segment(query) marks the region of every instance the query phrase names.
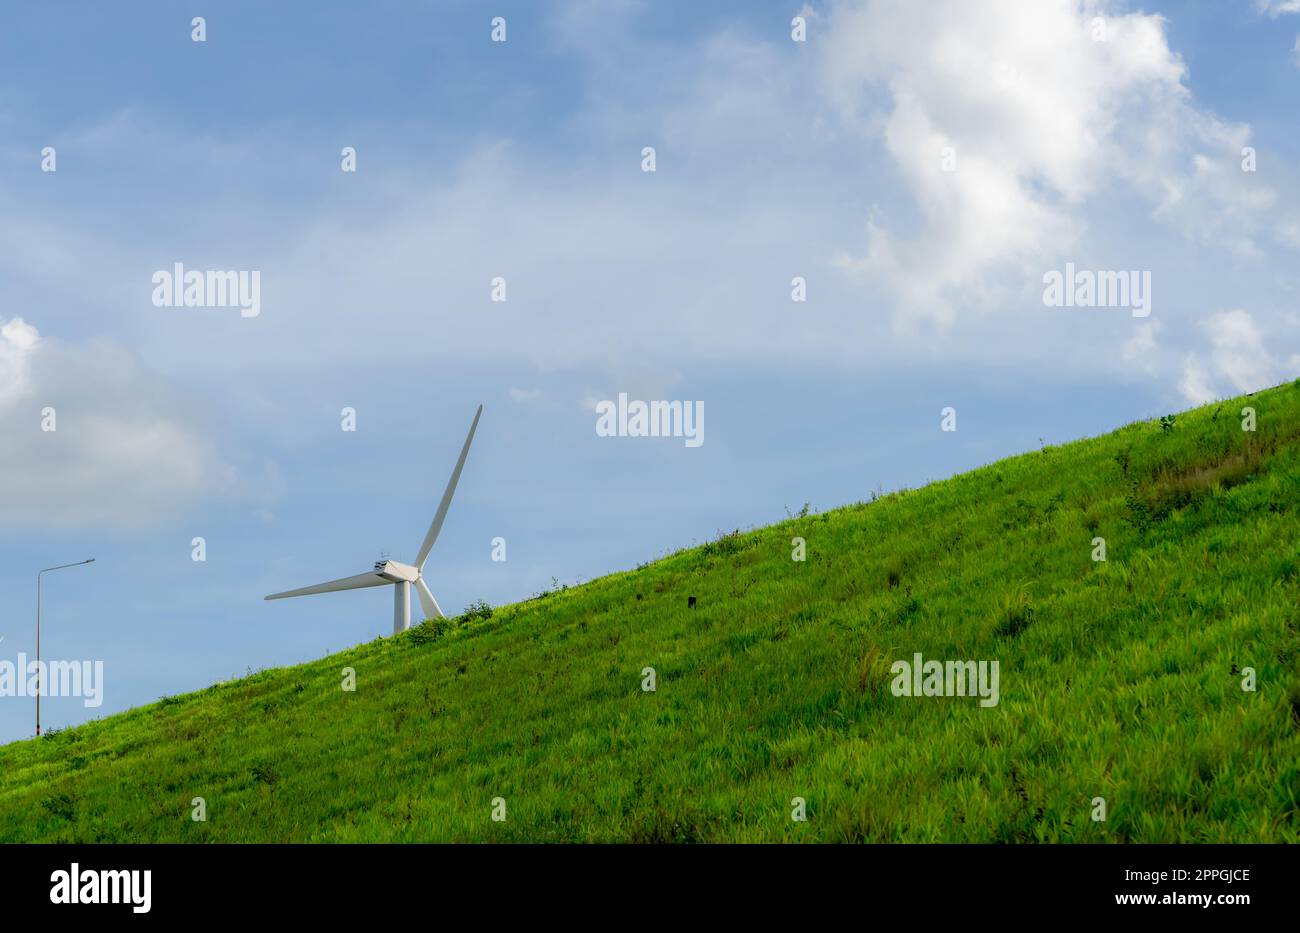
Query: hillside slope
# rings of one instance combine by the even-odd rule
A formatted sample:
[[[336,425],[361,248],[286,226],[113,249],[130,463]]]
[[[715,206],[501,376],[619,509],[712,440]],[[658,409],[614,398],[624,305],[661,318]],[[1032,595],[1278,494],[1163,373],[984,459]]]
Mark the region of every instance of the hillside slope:
[[[56,841],[788,840],[855,841],[1300,841],[1300,386],[1299,382],[1180,415],[1171,427],[1143,421],[1106,436],[1009,459],[950,480],[719,540],[627,572],[450,624],[430,624],[305,666],[269,671],[0,750],[0,839]],[[999,704],[984,708],[975,697],[895,697],[889,665],[918,651],[927,659],[999,661]],[[1257,410],[1258,431],[1241,430],[1245,405]],[[806,539],[807,560],[791,560],[795,536]],[[806,800],[806,822],[790,819],[795,797]],[[190,819],[195,797],[205,798],[207,820]],[[1107,561],[1093,561],[1094,537],[1105,538]],[[342,690],[343,668],[355,669],[356,691]],[[1242,690],[1243,668],[1254,668],[1257,690]],[[656,692],[641,689],[646,667],[656,670]],[[1091,819],[1097,796],[1105,799],[1106,821]],[[493,820],[494,798],[504,799],[505,820]]]

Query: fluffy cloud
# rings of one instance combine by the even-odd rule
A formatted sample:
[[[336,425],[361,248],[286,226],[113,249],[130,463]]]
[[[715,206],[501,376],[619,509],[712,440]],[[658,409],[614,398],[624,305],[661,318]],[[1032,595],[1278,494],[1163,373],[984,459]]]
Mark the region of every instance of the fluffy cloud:
[[[1266,348],[1264,333],[1250,314],[1241,308],[1213,314],[1203,325],[1209,341],[1208,362],[1196,355],[1189,356],[1185,361],[1179,389],[1188,401],[1197,404],[1219,397],[1253,391],[1274,384],[1297,374],[1295,366],[1300,357],[1292,356],[1286,363],[1278,362]]]
[[[1201,405],[1213,400],[1218,397],[1212,387],[1199,359],[1192,354],[1185,361],[1182,375],[1179,381],[1179,391],[1188,402],[1193,405]]]
[[[27,392],[30,385],[30,371],[29,358],[39,341],[39,335],[35,328],[27,324],[19,317],[0,325],[0,407],[12,402]]]
[[[562,141],[509,137],[510,125],[474,126],[435,159],[394,150],[374,189],[321,188],[321,196],[284,201],[196,189],[188,195],[209,220],[183,256],[155,227],[122,230],[117,218],[79,218],[67,231],[32,227],[35,208],[10,236],[0,223],[0,269],[10,293],[27,302],[82,281],[94,296],[58,291],[54,307],[80,307],[83,299],[112,314],[116,337],[161,368],[222,379],[233,360],[252,372],[418,363],[447,347],[458,361],[524,361],[542,372],[578,369],[595,395],[643,384],[642,371],[696,375],[715,363],[880,366],[964,360],[1095,375],[1099,369],[1177,381],[1185,354],[1208,349],[1187,307],[1278,307],[1297,286],[1292,269],[1262,251],[1300,249],[1300,223],[1284,158],[1261,152],[1259,172],[1240,171],[1249,130],[1196,107],[1161,17],[1068,0],[909,3],[827,0],[802,44],[789,42],[788,21],[733,19],[679,39],[645,42],[638,21],[650,5],[556,6],[552,34],[579,70],[570,109],[556,115]],[[1067,261],[1085,267],[1153,270],[1161,347],[1152,351],[1156,330],[1098,312],[1043,313],[1041,275]],[[248,322],[156,309],[147,302],[150,273],[179,258],[207,268],[259,268],[266,284],[263,316]],[[267,166],[289,165],[308,179],[330,174],[299,170],[314,144],[272,137],[223,149],[232,177],[266,180]],[[168,171],[169,149],[131,144],[131,162],[142,175]],[[151,120],[141,112],[100,136],[133,140]],[[932,322],[949,325],[939,339],[908,340],[907,331]],[[641,146],[658,147],[658,172],[640,172]],[[490,302],[489,282],[507,278],[509,302]],[[807,277],[808,302],[789,300],[793,276]],[[954,148],[955,172],[942,171],[941,149]],[[1093,41],[1095,17],[1104,18],[1104,41]],[[668,397],[652,384],[642,397]],[[101,228],[114,236],[86,243]]]
[[[1076,248],[1086,224],[1084,205],[1117,189],[1147,205],[1153,214],[1201,241],[1214,239],[1240,252],[1251,252],[1254,232],[1276,195],[1239,171],[1240,150],[1249,136],[1245,127],[1226,124],[1197,109],[1184,85],[1185,65],[1167,43],[1162,18],[1142,13],[1110,14],[1102,4],[1069,0],[910,3],[873,0],[835,8],[823,76],[829,92],[847,115],[876,119],[900,174],[916,200],[923,224],[917,233],[899,236],[872,219],[867,254],[843,265],[887,279],[898,293],[901,315],[950,323],[959,309],[1003,298],[994,273],[1013,283],[1035,278]],[[880,109],[874,100],[883,88],[888,103]]]
[[[229,479],[209,441],[194,426],[194,417],[164,384],[141,369],[130,355],[106,343],[69,344],[42,338],[36,328],[18,317],[0,323],[0,471],[5,491],[0,498],[0,521],[10,527],[18,525],[78,527],[145,525],[173,512],[205,491],[222,485]]]
[[[1256,9],[1262,14],[1275,19],[1280,15],[1300,12],[1300,0],[1255,0]]]

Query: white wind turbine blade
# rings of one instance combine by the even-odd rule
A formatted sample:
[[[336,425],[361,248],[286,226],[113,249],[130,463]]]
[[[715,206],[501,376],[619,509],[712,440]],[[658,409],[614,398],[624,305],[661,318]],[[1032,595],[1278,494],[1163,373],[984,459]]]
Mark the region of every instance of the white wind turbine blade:
[[[393,582],[372,571],[367,573],[271,595],[263,598],[269,600],[347,590],[389,585]]]
[[[422,570],[427,558],[444,522],[450,503],[460,476],[483,409],[480,404],[461,452],[448,484],[445,490],[437,511],[416,558],[415,566]]]
[[[444,617],[445,616],[423,578],[419,578],[416,582],[416,586],[420,602],[426,618],[431,619]]]

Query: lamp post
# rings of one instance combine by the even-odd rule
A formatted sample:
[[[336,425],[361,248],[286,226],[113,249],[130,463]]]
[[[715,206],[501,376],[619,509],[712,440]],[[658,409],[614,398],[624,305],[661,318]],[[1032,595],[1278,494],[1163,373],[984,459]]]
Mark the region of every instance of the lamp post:
[[[47,568],[38,572],[38,583],[36,629],[37,690],[36,695],[36,735],[40,736],[40,700],[44,677],[40,665],[40,628],[41,606],[41,581],[44,573],[92,563],[96,559],[92,558],[83,561]]]

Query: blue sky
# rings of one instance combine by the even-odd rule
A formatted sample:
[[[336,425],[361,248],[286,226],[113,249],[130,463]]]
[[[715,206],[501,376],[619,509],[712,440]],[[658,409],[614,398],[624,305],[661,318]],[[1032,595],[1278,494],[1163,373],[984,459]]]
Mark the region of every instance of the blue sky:
[[[93,555],[97,563],[47,577],[43,654],[105,661],[105,705],[49,700],[43,722],[65,726],[254,670],[312,659],[390,631],[390,594],[373,590],[267,603],[264,594],[363,571],[382,554],[413,559],[477,404],[486,408],[458,493],[425,575],[445,610],[508,601],[631,566],[730,529],[771,522],[809,502],[820,510],[1299,375],[1300,16],[1284,1],[1225,3],[844,3],[574,3],[315,4],[309,14],[263,3],[48,5],[7,12],[0,50],[0,660],[34,650],[35,570]],[[179,261],[193,269],[260,270],[262,313],[153,306],[151,276]],[[593,403],[619,394],[704,402],[705,440],[597,437]],[[1153,311],[1044,307],[1042,276],[1070,262],[1080,269],[1150,271]],[[0,696],[0,741],[33,733],[32,701]],[[507,42],[490,42],[490,18],[506,17]],[[808,301],[790,301],[791,277],[807,278]],[[206,17],[207,42],[191,42],[191,17]],[[958,410],[958,431],[939,431],[944,406]],[[492,277],[508,280],[508,301],[490,301]],[[790,41],[793,16],[806,17],[807,42]],[[358,431],[339,430],[343,407],[357,409]],[[342,147],[356,148],[357,172],[340,171]],[[493,537],[507,539],[507,562],[490,561]],[[657,171],[641,171],[642,147],[656,147]],[[40,431],[44,407],[57,410],[58,431]],[[41,171],[43,148],[57,150],[57,172]],[[206,538],[207,561],[191,560],[193,537]],[[1256,150],[1256,171],[1241,171],[1243,147]],[[943,146],[954,150],[955,170],[939,170]]]

